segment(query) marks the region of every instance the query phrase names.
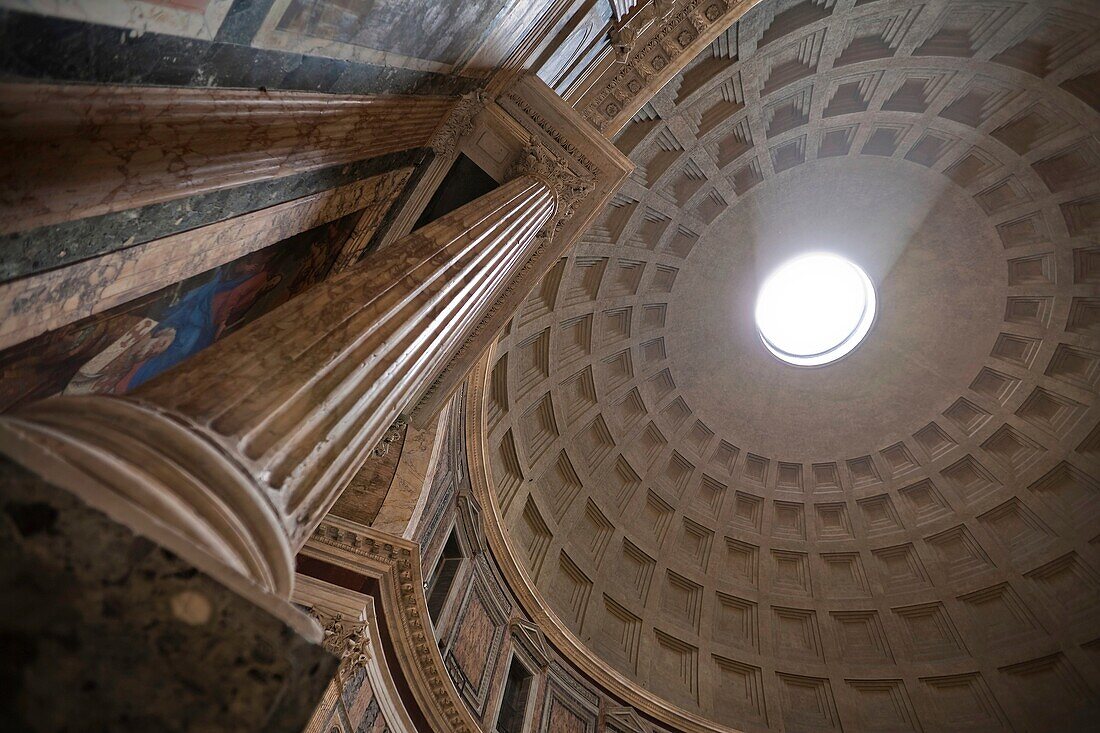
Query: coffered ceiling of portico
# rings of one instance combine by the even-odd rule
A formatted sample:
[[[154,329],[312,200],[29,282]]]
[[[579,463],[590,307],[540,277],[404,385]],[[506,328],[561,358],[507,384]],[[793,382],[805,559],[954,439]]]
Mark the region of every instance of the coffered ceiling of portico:
[[[500,339],[486,389],[484,415],[493,484],[512,548],[541,597],[596,659],[673,705],[727,726],[751,730],[951,730],[963,718],[970,727],[996,730],[1076,724],[1072,716],[1100,690],[1100,404],[1100,6],[1087,2],[766,0],[725,33],[640,111],[615,141],[638,167],[581,243],[549,272]],[[751,318],[758,280],[786,256],[811,248],[836,249],[860,263],[876,283],[882,310],[867,342],[840,363],[808,371],[782,365],[761,347]]]

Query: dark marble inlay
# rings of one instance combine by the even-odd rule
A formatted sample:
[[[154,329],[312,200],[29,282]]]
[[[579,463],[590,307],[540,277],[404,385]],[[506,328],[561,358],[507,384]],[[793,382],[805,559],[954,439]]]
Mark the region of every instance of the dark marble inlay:
[[[383,217],[370,241],[361,254],[360,260],[371,252],[375,251],[394,224],[399,213],[404,209],[411,199],[435,157],[435,153],[428,149],[428,154],[413,170],[402,191],[393,202]]]
[[[347,184],[381,173],[412,165],[423,169],[432,152],[417,148],[359,161],[219,190],[152,205],[14,233],[0,237],[0,283],[54,269],[175,234]]]
[[[300,733],[336,669],[339,660],[280,621],[175,556],[0,455],[0,598],[0,633],[5,651],[0,657],[0,716],[5,731],[158,731],[162,732],[213,731]],[[180,617],[172,603],[183,596],[208,602],[209,617]]]
[[[430,60],[454,66],[468,59],[506,5],[505,0],[291,0],[278,21],[278,30],[315,39],[322,39],[420,59]]]
[[[220,42],[250,45],[275,1],[273,0],[235,0],[219,28],[214,40]]]
[[[214,42],[151,32],[138,34],[116,27],[0,9],[0,79],[111,84],[245,88],[367,95],[386,94],[458,96],[481,87],[486,79],[470,79],[455,75],[373,65],[332,58],[252,48],[246,45],[255,33],[270,0],[254,0],[234,5]]]

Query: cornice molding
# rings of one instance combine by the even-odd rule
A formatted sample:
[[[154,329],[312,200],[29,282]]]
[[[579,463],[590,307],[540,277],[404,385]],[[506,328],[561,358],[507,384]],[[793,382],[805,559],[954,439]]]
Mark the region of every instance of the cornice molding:
[[[622,25],[612,31],[612,40],[618,60],[603,71],[602,78],[578,101],[578,107],[586,119],[598,130],[609,137],[614,136],[633,115],[721,33],[729,28],[761,0],[688,0],[678,3],[659,2],[645,7],[652,13],[640,12],[627,18]]]
[[[553,647],[582,672],[611,694],[673,729],[687,733],[741,733],[735,729],[723,726],[665,701],[626,677],[598,657],[554,614],[524,567],[508,536],[494,490],[488,450],[485,405],[487,387],[495,352],[494,346],[488,350],[474,367],[467,383],[465,412],[466,416],[465,431],[469,477],[473,493],[483,508],[484,528],[490,552],[509,586],[523,608]]]
[[[464,733],[479,733],[481,728],[459,696],[448,675],[430,623],[424,594],[419,545],[414,542],[383,533],[329,514],[317,528],[303,549],[303,553],[378,578],[387,625],[398,657],[394,662],[401,665],[419,705],[435,729]]]

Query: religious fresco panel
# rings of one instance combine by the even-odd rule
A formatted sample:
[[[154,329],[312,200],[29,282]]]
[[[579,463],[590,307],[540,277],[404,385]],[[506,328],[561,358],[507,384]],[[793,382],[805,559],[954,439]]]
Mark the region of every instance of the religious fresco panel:
[[[362,212],[355,212],[128,303],[36,337],[0,353],[0,411],[57,394],[125,394],[323,280],[331,270]]]

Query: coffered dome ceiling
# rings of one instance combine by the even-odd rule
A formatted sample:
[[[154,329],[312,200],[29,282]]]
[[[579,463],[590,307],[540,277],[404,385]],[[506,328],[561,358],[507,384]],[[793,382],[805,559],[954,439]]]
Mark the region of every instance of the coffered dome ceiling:
[[[544,278],[501,339],[487,380],[483,416],[495,497],[516,562],[560,622],[605,666],[673,705],[723,725],[751,730],[1057,729],[1075,725],[1100,688],[1100,172],[1100,7],[1091,2],[911,2],[900,0],[769,0],[756,7],[641,110],[616,141],[638,168],[579,246]],[[761,278],[790,255],[819,248],[842,253],[868,271],[880,301],[877,321],[862,346],[835,364],[806,370],[781,363],[762,346],[754,326],[753,305]]]

